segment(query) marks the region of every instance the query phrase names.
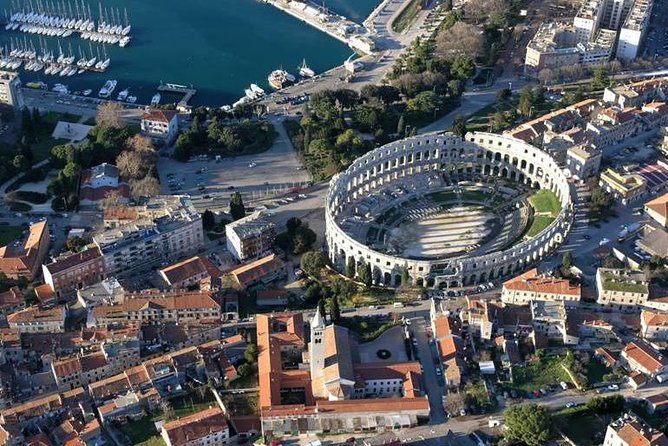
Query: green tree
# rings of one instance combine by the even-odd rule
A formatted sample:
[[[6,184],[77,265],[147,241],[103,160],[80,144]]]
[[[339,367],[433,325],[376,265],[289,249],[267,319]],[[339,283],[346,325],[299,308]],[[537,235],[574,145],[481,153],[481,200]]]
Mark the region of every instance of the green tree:
[[[420,93],[413,98],[407,102],[407,109],[411,111],[417,112],[426,115],[432,115],[435,111],[441,104],[441,100],[437,94],[430,90],[431,91],[425,91]]]
[[[460,98],[464,91],[464,85],[465,85],[463,81],[459,79],[453,79],[447,82],[448,90],[451,97],[456,99]]]
[[[572,253],[571,251],[567,251],[563,254],[562,261],[562,266],[567,269],[571,268],[573,264],[573,260]]]
[[[318,300],[318,307],[320,314],[323,318],[327,315],[326,308],[325,300],[321,298],[321,299]]]
[[[332,322],[336,322],[341,319],[340,318],[340,308],[338,296],[335,294],[330,297],[330,298],[328,302],[329,304],[329,311],[330,319]]]
[[[368,275],[366,266],[368,266],[366,262],[362,260],[357,266],[357,276],[360,281],[366,285],[366,284],[370,282],[372,278]]]
[[[252,368],[249,364],[245,363],[239,365],[237,369],[238,374],[242,377],[249,376],[252,372]]]
[[[72,179],[76,178],[79,174],[81,170],[81,168],[79,164],[72,162],[71,162],[66,165],[65,166],[62,171],[63,175],[67,178]]]
[[[202,216],[202,220],[203,228],[206,230],[211,230],[215,225],[215,215],[211,210],[207,209],[203,212]]]
[[[496,95],[496,101],[499,102],[504,102],[510,99],[512,94],[512,91],[508,88],[499,89]]]
[[[542,406],[535,404],[524,404],[508,407],[505,412],[505,427],[504,434],[506,439],[512,441],[519,441],[529,446],[540,446],[546,444],[551,437],[552,421],[550,413]]]
[[[327,265],[328,259],[325,253],[321,251],[310,251],[303,254],[300,263],[301,268],[304,272],[310,276],[314,277],[318,277],[322,269]]]
[[[355,277],[356,269],[356,262],[355,257],[351,256],[347,258],[346,269],[346,276],[350,278],[354,278]]]
[[[244,217],[246,213],[244,204],[240,192],[234,192],[231,196],[230,200],[229,209],[230,214],[233,220],[238,220]]]
[[[501,131],[504,127],[506,124],[506,120],[505,116],[502,112],[498,111],[492,115],[491,119],[491,123],[492,131],[497,132]]]
[[[244,352],[244,357],[247,363],[252,364],[256,363],[257,360],[258,352],[257,346],[253,343],[248,343],[246,348]]]
[[[601,90],[610,85],[610,81],[608,77],[605,66],[601,65],[596,67],[593,74],[592,80],[590,85],[591,85],[592,90]]]
[[[527,118],[531,118],[534,101],[534,96],[530,86],[527,86],[522,89],[518,106],[518,110],[520,114]]]
[[[16,155],[12,160],[12,165],[15,169],[20,171],[25,170],[28,166],[29,165],[28,161],[25,156],[21,155]]]
[[[605,397],[595,397],[589,400],[586,405],[590,410],[598,414],[608,414],[621,412],[624,408],[625,400],[624,396],[619,394]]]
[[[450,70],[451,76],[455,78],[460,80],[465,81],[472,77],[475,73],[475,67],[470,59],[461,57],[458,57],[453,60]]]
[[[68,238],[66,242],[66,246],[69,251],[74,252],[74,253],[79,252],[87,245],[87,241],[84,239],[80,237],[75,236],[75,237]]]
[[[468,131],[467,128],[466,121],[464,117],[460,115],[458,115],[455,119],[452,126],[451,131],[454,134],[462,138],[465,136]]]
[[[406,126],[405,117],[403,113],[402,113],[399,118],[397,126],[397,134],[401,137],[403,137],[405,133]]]

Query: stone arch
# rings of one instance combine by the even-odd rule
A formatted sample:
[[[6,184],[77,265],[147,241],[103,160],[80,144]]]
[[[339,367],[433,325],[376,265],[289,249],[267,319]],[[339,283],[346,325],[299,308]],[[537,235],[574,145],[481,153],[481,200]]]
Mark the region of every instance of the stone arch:
[[[391,284],[391,275],[389,272],[385,272],[383,275],[383,281],[386,286],[390,286]]]
[[[470,275],[469,284],[469,285],[473,285],[476,284],[477,279],[477,275],[474,273]]]
[[[479,283],[483,283],[487,281],[487,274],[484,272],[483,271],[480,275]]]

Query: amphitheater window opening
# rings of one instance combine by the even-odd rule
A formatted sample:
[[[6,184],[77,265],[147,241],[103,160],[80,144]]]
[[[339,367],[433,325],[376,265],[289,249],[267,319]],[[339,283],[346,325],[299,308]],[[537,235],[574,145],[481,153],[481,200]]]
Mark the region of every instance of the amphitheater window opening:
[[[533,186],[533,188],[538,189],[540,189],[540,183],[538,181],[534,181]]]
[[[504,155],[503,160],[504,163],[509,163],[510,159],[509,155]]]
[[[483,171],[484,175],[489,175],[491,170],[491,167],[488,165],[486,165],[483,167]]]
[[[424,153],[423,151],[423,157],[425,160],[429,160],[430,158],[430,153],[429,151],[425,151]]]
[[[495,161],[501,161],[502,156],[500,152],[496,152],[494,158]]]
[[[469,281],[469,285],[471,285],[475,284],[477,279],[477,275],[476,274],[472,274],[470,277]]]
[[[493,280],[495,276],[494,270],[491,270],[488,277],[488,280]]]
[[[507,168],[503,168],[501,172],[501,176],[503,177],[507,177],[508,175],[508,170]]]
[[[493,168],[492,175],[494,176],[498,176],[500,171],[500,170],[498,166],[496,166]]]
[[[526,160],[522,160],[520,164],[520,168],[523,169],[525,169],[527,165],[527,164]]]
[[[386,286],[390,286],[391,284],[391,274],[389,273],[384,273],[383,277],[383,281]]]
[[[397,287],[401,285],[401,275],[394,275],[394,286]]]
[[[529,174],[533,174],[534,172],[534,166],[533,164],[529,164]]]
[[[507,269],[506,267],[506,271],[505,275],[510,275],[512,272],[512,265],[508,265]]]
[[[485,152],[484,156],[487,160],[491,161],[492,160],[494,155],[493,154],[492,152]]]
[[[518,164],[518,158],[514,157],[511,164],[516,167]]]
[[[487,277],[486,273],[481,273],[479,281],[482,283],[486,282],[487,281]]]
[[[427,281],[427,287],[429,288],[434,287],[435,281],[435,279],[433,278],[428,278]]]
[[[517,175],[516,171],[512,170],[510,175],[510,179],[514,181],[517,179]]]
[[[423,278],[420,278],[416,279],[416,285],[419,289],[420,288],[424,287],[424,280]]]
[[[459,282],[457,281],[451,281],[449,285],[450,288],[458,288],[459,286]]]

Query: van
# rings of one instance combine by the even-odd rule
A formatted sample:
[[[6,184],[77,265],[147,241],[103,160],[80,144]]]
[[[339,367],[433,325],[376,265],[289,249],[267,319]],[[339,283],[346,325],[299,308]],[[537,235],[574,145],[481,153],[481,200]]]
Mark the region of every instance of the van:
[[[567,383],[563,381],[562,382],[561,380],[560,385],[563,390],[568,390],[568,388],[569,388]]]
[[[400,302],[394,302],[393,305],[394,308],[403,308],[404,306],[404,304]]]

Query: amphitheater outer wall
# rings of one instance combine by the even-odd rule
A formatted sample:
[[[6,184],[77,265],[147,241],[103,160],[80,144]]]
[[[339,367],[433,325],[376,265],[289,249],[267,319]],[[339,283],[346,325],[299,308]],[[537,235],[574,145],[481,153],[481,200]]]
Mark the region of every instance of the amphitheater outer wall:
[[[420,135],[391,143],[373,150],[359,158],[345,171],[336,175],[330,182],[326,207],[326,236],[330,259],[339,271],[344,271],[348,257],[371,264],[375,283],[391,286],[399,285],[404,267],[408,268],[409,273],[414,282],[427,287],[464,287],[486,282],[518,272],[545,257],[563,241],[572,224],[572,206],[569,183],[556,162],[546,153],[520,140],[506,136],[481,132],[469,133],[463,139],[450,133],[440,132]],[[417,260],[378,252],[349,236],[336,222],[336,216],[347,206],[351,205],[361,198],[407,176],[428,172],[440,172],[446,169],[506,178],[536,187],[552,190],[559,198],[562,208],[556,219],[536,236],[504,250],[484,255],[433,260]]]

